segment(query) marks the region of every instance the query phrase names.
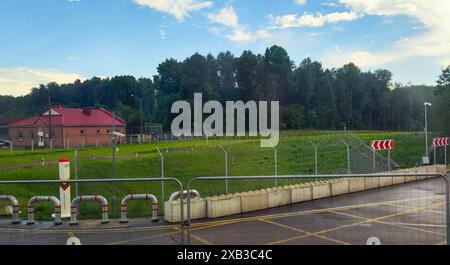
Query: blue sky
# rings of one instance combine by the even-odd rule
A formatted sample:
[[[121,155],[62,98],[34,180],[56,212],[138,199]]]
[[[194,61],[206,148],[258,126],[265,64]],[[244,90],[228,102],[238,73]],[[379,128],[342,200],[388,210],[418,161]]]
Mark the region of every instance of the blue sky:
[[[150,77],[156,73],[157,64],[170,57],[182,60],[196,52],[217,54],[222,51],[229,50],[237,55],[248,49],[262,54],[266,47],[276,44],[285,47],[296,65],[307,56],[322,62],[325,67],[339,67],[351,61],[357,64],[364,70],[386,68],[392,71],[396,82],[433,85],[443,67],[450,64],[450,0],[436,0],[432,6],[428,0],[226,0],[219,1],[199,0],[1,0],[0,5],[0,94],[21,95],[28,93],[32,86],[52,81],[62,83],[94,76],[109,76],[129,74],[139,77]]]

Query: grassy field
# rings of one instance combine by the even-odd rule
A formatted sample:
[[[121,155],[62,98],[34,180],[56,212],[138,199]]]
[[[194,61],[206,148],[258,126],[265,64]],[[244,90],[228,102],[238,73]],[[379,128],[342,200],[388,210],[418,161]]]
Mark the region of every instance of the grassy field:
[[[254,139],[239,139],[211,140],[198,140],[157,143],[165,158],[165,177],[177,177],[185,186],[191,178],[199,176],[223,176],[225,171],[223,151],[216,145],[222,144],[228,151],[228,171],[230,176],[245,175],[274,175],[274,150],[259,147],[259,141]],[[317,131],[290,131],[283,133],[277,149],[278,163],[278,174],[314,174],[314,151],[311,141],[318,146],[318,173],[346,173],[347,163],[346,147],[335,134]],[[73,159],[74,151],[58,150],[51,152],[47,150],[19,151],[0,150],[0,180],[25,179],[58,179],[58,159],[63,156]],[[154,143],[119,146],[116,163],[116,178],[160,177],[160,158]],[[367,144],[374,139],[395,139],[399,146],[392,152],[392,158],[402,167],[413,167],[423,154],[423,135],[416,133],[382,132],[356,132],[357,136]],[[111,147],[78,149],[79,169],[79,178],[112,178]],[[13,194],[20,200],[23,214],[28,199],[34,195],[59,195],[56,185],[0,185],[0,194]],[[151,193],[160,198],[161,191],[159,182],[155,183],[116,183],[116,197],[114,217],[118,217],[120,200],[128,193]],[[229,181],[229,189],[232,193],[269,187],[273,186],[273,181]],[[99,194],[111,199],[113,188],[111,183],[101,184],[79,184],[79,194]],[[195,187],[204,196],[223,194],[225,190],[224,181],[198,182]],[[149,202],[131,202],[129,212],[130,217],[149,215]],[[100,216],[100,209],[98,205],[83,202],[80,208],[82,218],[91,218]],[[48,219],[51,211],[50,205],[40,202],[35,210],[38,218]],[[177,189],[174,183],[167,182],[165,190],[166,198]],[[280,180],[279,185],[293,183],[293,181]],[[45,166],[40,165],[42,157],[46,161]],[[74,174],[74,167],[72,163],[72,177]],[[92,160],[93,153],[97,159]],[[75,193],[74,186],[71,193]]]

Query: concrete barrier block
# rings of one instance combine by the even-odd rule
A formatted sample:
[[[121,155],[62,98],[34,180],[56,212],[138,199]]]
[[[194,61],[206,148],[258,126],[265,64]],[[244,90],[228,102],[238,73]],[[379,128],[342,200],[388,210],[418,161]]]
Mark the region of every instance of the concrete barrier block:
[[[332,194],[331,191],[330,183],[327,181],[319,181],[321,182],[316,182],[312,184],[312,195],[314,200],[317,199],[328,197],[331,197]]]
[[[365,182],[364,178],[349,178],[349,192],[351,193],[355,192],[364,191],[365,189]]]
[[[380,178],[378,177],[366,177],[365,180],[365,188],[366,190],[375,189],[379,188],[380,184]]]
[[[402,176],[404,177],[393,177],[393,185],[401,184],[405,183],[405,178],[407,177]]]
[[[172,201],[166,201],[164,204],[164,219],[168,222],[172,223],[181,221],[180,214],[180,200],[174,200]],[[207,216],[206,211],[206,200],[203,198],[191,198],[191,220],[204,218]],[[184,209],[184,219],[187,220],[187,203],[185,199],[183,202],[184,206],[183,211]]]
[[[273,188],[268,191],[269,208],[281,206],[290,204],[292,203],[291,196],[291,192],[289,188],[287,187],[281,187],[277,188]]]
[[[241,193],[241,203],[242,211],[243,213],[248,212],[269,208],[269,201],[268,192],[265,190],[260,190],[258,191],[254,191]]]
[[[347,179],[342,178],[340,179],[333,180],[330,184],[331,184],[331,195],[333,196],[337,196],[349,193],[349,180]]]
[[[313,200],[312,199],[312,185],[308,183],[302,183],[304,184],[299,184],[290,186],[291,195],[291,199],[292,203],[296,203]]]
[[[406,177],[405,178],[405,182],[413,182],[417,180],[417,177],[413,176],[408,176]]]
[[[228,195],[217,196],[206,198],[207,204],[207,218],[215,218],[219,217],[232,215],[241,213],[242,209],[241,208],[241,199],[240,194],[235,194],[226,196]]]
[[[379,182],[379,187],[383,187],[392,186],[393,184],[393,177],[380,177],[379,180],[380,184]]]

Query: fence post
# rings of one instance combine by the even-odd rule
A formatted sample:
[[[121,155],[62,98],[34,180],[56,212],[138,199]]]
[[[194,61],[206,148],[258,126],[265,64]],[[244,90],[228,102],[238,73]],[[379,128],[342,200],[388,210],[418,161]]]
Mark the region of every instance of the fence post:
[[[34,152],[34,141],[35,140],[31,139],[31,152]]]
[[[373,158],[373,172],[376,172],[376,155],[375,150],[372,150]]]
[[[78,154],[77,150],[74,150],[74,177],[77,181],[78,177]],[[75,194],[77,198],[78,195],[78,182],[76,182],[75,185]]]
[[[277,149],[274,147],[272,147],[274,151],[274,176],[277,176],[278,175],[277,164]],[[279,186],[278,185],[278,180],[279,179],[275,178],[275,187]]]
[[[347,151],[347,170],[348,174],[351,174],[351,169],[350,154],[350,147],[348,143],[347,143],[343,140],[342,140],[345,145],[346,145]]]
[[[160,151],[160,150],[156,145],[156,148],[160,156],[161,161],[160,166],[160,170],[161,178],[164,178],[164,157]],[[165,196],[165,188],[164,181],[161,181],[161,202],[164,206]],[[163,209],[165,208],[163,207],[162,207]]]
[[[391,156],[390,149],[388,149],[388,172],[392,171],[391,170]]]
[[[447,146],[444,146],[444,165],[447,165]]]
[[[219,146],[223,151],[225,155],[225,176],[228,177],[228,156],[227,152],[223,147],[223,146],[219,144]],[[228,194],[228,179],[226,179],[225,182],[225,194]]]
[[[436,155],[437,151],[436,153],[436,146],[433,146],[433,152],[434,158],[433,156],[434,160],[433,158],[434,164],[435,166],[437,161]]]

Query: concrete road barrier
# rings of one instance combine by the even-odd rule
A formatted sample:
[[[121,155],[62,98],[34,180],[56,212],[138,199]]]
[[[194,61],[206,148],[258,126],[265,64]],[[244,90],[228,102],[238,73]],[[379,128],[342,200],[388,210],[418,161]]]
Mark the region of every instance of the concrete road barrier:
[[[290,190],[288,186],[283,186],[285,187],[280,187],[269,189],[268,190],[268,200],[269,208],[282,206],[291,204],[292,203]]]
[[[380,184],[380,178],[378,177],[366,177],[365,180],[365,190],[375,189],[379,188]]]
[[[329,197],[332,195],[331,191],[331,187],[329,182],[327,181],[320,181],[312,184],[312,196],[314,200],[317,199],[319,199]]]
[[[164,219],[168,222],[173,223],[181,221],[180,214],[180,200],[170,200],[165,202],[164,207]],[[206,206],[206,200],[203,198],[191,198],[191,204],[190,208],[191,212],[190,215],[192,220],[204,218],[207,216],[206,211],[207,207]],[[184,220],[187,220],[187,203],[185,199],[183,202]]]
[[[337,196],[349,193],[349,180],[347,179],[337,179],[330,181],[331,189],[331,196]]]
[[[274,188],[252,191],[229,195],[216,196],[204,199],[191,199],[191,213],[192,219],[197,219],[206,217],[213,218],[254,211],[296,203],[346,194],[355,192],[359,192],[413,181],[422,179],[425,177],[361,177],[359,178],[343,178],[309,183],[305,183]],[[447,168],[443,165],[433,165],[431,166],[398,170],[391,172],[392,173],[447,173]],[[165,219],[170,222],[179,222],[179,201],[174,201],[170,202],[165,202]],[[185,219],[187,219],[187,209],[185,203]]]
[[[382,187],[392,186],[393,184],[393,177],[380,177],[379,180],[380,183],[379,184],[380,189]]]
[[[313,200],[312,199],[312,185],[309,183],[301,183],[303,184],[292,185],[288,187],[290,187],[291,195],[291,203],[296,203]]]
[[[240,194],[241,198],[241,202],[242,210],[243,213],[248,212],[265,209],[269,208],[269,198],[267,190],[261,190],[257,191],[245,192]]]
[[[351,193],[355,192],[364,191],[365,189],[365,182],[364,178],[350,178],[348,179],[349,183],[349,192]]]
[[[210,197],[206,198],[207,206],[207,218],[214,218],[233,215],[238,214],[242,212],[241,201],[241,196],[234,194],[230,195],[225,195]]]

